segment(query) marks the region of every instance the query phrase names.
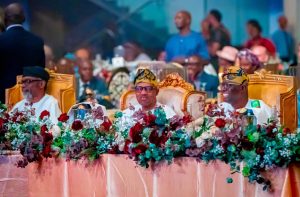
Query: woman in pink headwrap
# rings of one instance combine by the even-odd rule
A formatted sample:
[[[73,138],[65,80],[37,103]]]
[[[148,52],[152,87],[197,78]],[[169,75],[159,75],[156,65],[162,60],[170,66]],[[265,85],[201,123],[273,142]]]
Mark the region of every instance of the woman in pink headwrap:
[[[254,72],[260,69],[261,69],[262,65],[259,61],[258,57],[252,53],[249,49],[244,49],[240,51],[239,51],[237,55],[239,62],[240,67],[248,74],[254,74]]]

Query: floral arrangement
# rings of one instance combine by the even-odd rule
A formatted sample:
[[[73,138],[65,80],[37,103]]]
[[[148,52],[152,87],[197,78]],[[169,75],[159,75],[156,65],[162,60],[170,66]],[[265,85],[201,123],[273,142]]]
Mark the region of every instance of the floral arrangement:
[[[140,165],[145,167],[149,167],[149,162],[153,161],[157,162],[165,160],[170,164],[175,156],[183,155],[186,148],[190,146],[190,139],[188,135],[184,130],[183,126],[187,125],[191,120],[190,116],[185,116],[180,119],[178,115],[170,119],[166,119],[166,114],[162,107],[155,108],[153,114],[151,111],[147,113],[143,112],[140,110],[133,114],[134,119],[138,120],[128,124],[124,118],[121,111],[117,114],[114,126],[116,133],[119,150],[127,154],[132,158]],[[127,127],[123,125],[134,125]]]
[[[230,165],[230,167],[233,173],[240,172],[249,179],[249,182],[256,182],[264,185],[263,190],[271,190],[271,182],[262,176],[262,172],[278,167],[286,167],[292,162],[296,162],[300,161],[300,142],[300,132],[293,133],[288,129],[280,125],[276,119],[270,119],[266,124],[260,125],[248,124],[246,117],[243,113],[235,112],[226,117],[225,113],[215,105],[210,105],[204,122],[201,127],[193,131],[191,138],[194,145],[187,149],[186,150],[186,154],[190,156],[198,157],[199,159],[207,162],[215,160],[220,160]],[[227,182],[232,183],[232,179],[228,177]],[[240,162],[244,163],[242,169],[240,169]]]
[[[4,142],[5,146],[2,148],[13,150],[19,150],[23,158],[17,162],[17,167],[25,167],[29,163],[34,161],[41,162],[45,158],[51,157],[51,147],[53,136],[49,129],[53,126],[49,118],[50,115],[48,111],[43,111],[37,119],[35,117],[34,110],[30,106],[26,106],[23,111],[14,111],[9,114],[3,111],[2,115],[2,121],[5,122],[4,127],[2,127],[2,143]]]
[[[105,116],[101,107],[95,108],[82,119],[70,120],[67,114],[62,114],[58,119],[58,124],[53,124],[50,120],[50,115],[48,111],[44,111],[36,118],[34,112],[29,106],[22,112],[16,111],[8,113],[5,105],[0,104],[0,149],[19,150],[23,157],[16,165],[23,168],[31,162],[40,162],[45,158],[61,156],[68,160],[85,158],[91,161],[98,158],[102,153],[123,153],[128,154],[130,158],[134,159],[139,166],[149,167],[150,163],[157,163],[165,160],[170,164],[176,156],[190,156],[206,162],[217,160],[222,161],[229,165],[233,173],[240,172],[252,182],[263,184],[264,189],[270,190],[272,185],[261,173],[277,167],[286,167],[292,163],[300,161],[300,131],[292,132],[287,128],[282,127],[274,117],[262,125],[257,125],[250,122],[244,111],[234,112],[227,114],[216,105],[209,105],[204,117],[194,120],[188,115],[181,117],[177,116],[167,119],[166,114],[161,106],[150,112],[146,113],[139,110],[129,117],[120,111],[115,114],[116,119],[113,123]],[[227,183],[233,182],[232,178],[228,177]]]

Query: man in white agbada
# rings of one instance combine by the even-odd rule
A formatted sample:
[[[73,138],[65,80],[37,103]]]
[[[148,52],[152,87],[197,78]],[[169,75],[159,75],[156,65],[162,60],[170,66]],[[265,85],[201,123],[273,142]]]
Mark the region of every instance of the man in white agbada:
[[[48,81],[50,77],[48,72],[42,67],[35,66],[33,67],[23,67],[23,74],[21,83],[22,85],[22,90],[24,99],[19,102],[13,107],[12,111],[18,110],[19,111],[23,111],[29,108],[33,108],[35,112],[35,117],[38,119],[42,111],[46,110],[50,112],[50,119],[53,124],[58,122],[57,118],[60,116],[61,112],[58,105],[58,101],[52,96],[45,93]]]
[[[221,92],[224,98],[224,102],[220,103],[220,105],[224,110],[225,114],[229,116],[229,112],[243,108],[252,109],[253,112],[257,120],[257,123],[260,124],[267,123],[267,121],[272,115],[270,107],[261,100],[248,99],[248,77],[242,69],[238,67],[229,67],[227,72],[222,77],[223,81],[221,85]]]
[[[140,110],[144,112],[146,112],[150,111],[154,112],[154,109],[158,107],[162,107],[164,110],[166,114],[166,118],[168,119],[172,118],[176,114],[173,109],[166,105],[161,104],[157,101],[156,97],[159,91],[157,87],[157,80],[155,75],[148,69],[139,69],[136,76],[134,81],[135,89],[135,93],[137,100],[139,104],[134,106],[131,106],[123,112],[123,121],[128,122],[135,122],[138,120],[133,120],[134,118],[133,117],[134,113]]]

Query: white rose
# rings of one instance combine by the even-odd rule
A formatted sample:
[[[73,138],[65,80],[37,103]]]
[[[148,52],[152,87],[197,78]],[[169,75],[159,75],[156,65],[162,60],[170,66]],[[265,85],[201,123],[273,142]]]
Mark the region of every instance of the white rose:
[[[219,128],[215,126],[211,126],[209,130],[209,131],[212,135],[216,133],[216,132],[220,130]]]
[[[203,134],[199,137],[202,138],[204,140],[208,139],[212,137],[212,134],[209,132],[206,132],[202,133]]]
[[[54,124],[50,130],[54,138],[59,137],[61,133],[61,130],[59,126],[55,125]]]
[[[194,121],[195,126],[201,126],[203,124],[204,120],[204,118],[202,117],[199,118]]]
[[[196,141],[197,147],[201,148],[205,143],[205,139],[204,141],[201,137],[197,137],[199,138],[196,138]]]

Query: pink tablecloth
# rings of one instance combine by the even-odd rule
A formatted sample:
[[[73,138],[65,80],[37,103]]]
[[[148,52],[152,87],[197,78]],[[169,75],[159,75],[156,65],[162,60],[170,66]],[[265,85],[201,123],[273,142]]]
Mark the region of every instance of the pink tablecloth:
[[[2,157],[1,159],[7,163],[1,162],[0,174],[1,176],[0,189],[2,189],[2,196],[34,196],[38,197],[49,196],[65,197],[106,196],[152,196],[157,197],[170,196],[174,197],[179,196],[228,196],[232,197],[249,196],[300,196],[299,190],[300,186],[300,166],[292,166],[288,169],[278,169],[266,174],[272,181],[274,189],[272,194],[262,190],[262,186],[257,184],[251,184],[239,174],[230,175],[229,167],[221,162],[216,162],[208,165],[198,162],[193,158],[177,158],[174,163],[170,165],[163,163],[152,168],[146,169],[139,167],[125,155],[103,155],[100,159],[90,164],[82,161],[76,162],[66,162],[62,160],[49,159],[41,164],[43,165],[31,164],[24,169],[19,169],[13,166],[16,156]],[[229,184],[225,181],[227,177],[233,177],[233,183]],[[14,173],[7,173],[7,171]]]

